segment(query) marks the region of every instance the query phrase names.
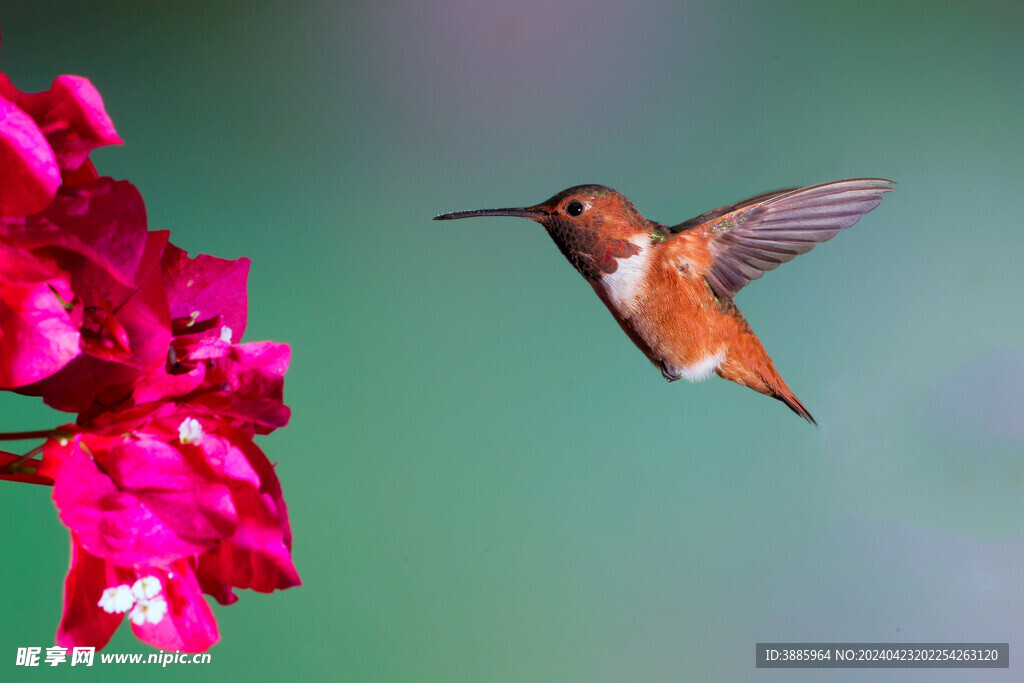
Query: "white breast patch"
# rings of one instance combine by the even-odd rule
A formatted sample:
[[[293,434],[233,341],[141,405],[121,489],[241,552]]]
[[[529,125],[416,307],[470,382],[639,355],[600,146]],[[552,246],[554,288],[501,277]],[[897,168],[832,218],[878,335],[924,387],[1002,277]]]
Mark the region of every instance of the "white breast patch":
[[[643,283],[650,261],[650,242],[645,234],[630,241],[639,248],[639,253],[631,256],[617,259],[617,269],[612,273],[604,275],[600,281],[610,302],[615,306],[621,315],[628,318],[638,298],[642,292]]]

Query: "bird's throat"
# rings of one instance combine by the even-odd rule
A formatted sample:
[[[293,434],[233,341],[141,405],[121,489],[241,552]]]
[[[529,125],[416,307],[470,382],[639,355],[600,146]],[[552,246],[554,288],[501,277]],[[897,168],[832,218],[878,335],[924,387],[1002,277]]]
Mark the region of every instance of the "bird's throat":
[[[623,261],[633,258],[642,252],[642,247],[628,239],[603,235],[599,230],[583,229],[554,222],[546,228],[563,254],[583,276],[591,280],[600,280],[605,276],[616,272]]]

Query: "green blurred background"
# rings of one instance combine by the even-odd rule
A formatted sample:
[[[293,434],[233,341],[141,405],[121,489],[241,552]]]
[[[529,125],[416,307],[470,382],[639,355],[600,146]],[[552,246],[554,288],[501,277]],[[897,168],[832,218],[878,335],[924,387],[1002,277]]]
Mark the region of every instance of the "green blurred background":
[[[170,228],[175,242],[193,253],[251,257],[249,340],[272,339],[293,345],[285,398],[294,411],[290,427],[260,442],[278,468],[290,509],[303,587],[215,608],[222,636],[210,666],[168,668],[166,678],[268,680],[292,675],[353,681],[840,681],[1019,680],[1024,639],[1024,385],[1020,197],[1024,179],[1024,5],[1018,2],[503,2],[386,0],[362,3],[51,2],[2,3],[0,67],[22,90],[43,91],[62,72],[90,77],[126,144],[93,154],[100,172],[133,181],[146,199],[151,228]],[[667,385],[536,225],[510,219],[431,223],[439,211],[536,203],[570,185],[595,181],[622,190],[649,218],[672,223],[761,191],[853,176],[892,177],[900,188],[852,230],[746,288],[736,299],[786,379],[822,425],[815,431],[779,403],[721,380]],[[53,644],[68,543],[45,489],[7,483],[4,490],[0,607],[0,678],[44,675],[13,667],[17,646]],[[755,641],[1010,641],[1012,669],[981,672],[755,671]],[[0,429],[14,431],[65,421],[27,397],[4,396]],[[58,668],[76,679],[138,680],[138,667]],[[123,626],[107,651],[149,652]]]

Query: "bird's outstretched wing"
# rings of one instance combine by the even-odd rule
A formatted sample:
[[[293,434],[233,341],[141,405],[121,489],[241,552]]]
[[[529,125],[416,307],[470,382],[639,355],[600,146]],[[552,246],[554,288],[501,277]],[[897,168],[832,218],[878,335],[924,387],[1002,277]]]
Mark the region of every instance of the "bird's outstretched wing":
[[[731,298],[745,285],[796,256],[831,238],[839,231],[855,224],[861,216],[875,208],[881,201],[884,193],[894,190],[892,181],[881,179],[848,179],[798,189],[782,190],[763,194],[707,213],[670,228],[673,233],[688,231],[706,236],[713,263],[705,277],[718,297]]]

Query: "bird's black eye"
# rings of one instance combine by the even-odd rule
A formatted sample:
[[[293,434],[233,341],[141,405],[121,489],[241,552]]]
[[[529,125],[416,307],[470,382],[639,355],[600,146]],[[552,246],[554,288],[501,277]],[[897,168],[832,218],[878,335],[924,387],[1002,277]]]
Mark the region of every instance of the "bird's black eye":
[[[566,206],[565,210],[569,215],[574,217],[578,216],[582,214],[585,208],[582,202],[574,200],[569,202]]]

